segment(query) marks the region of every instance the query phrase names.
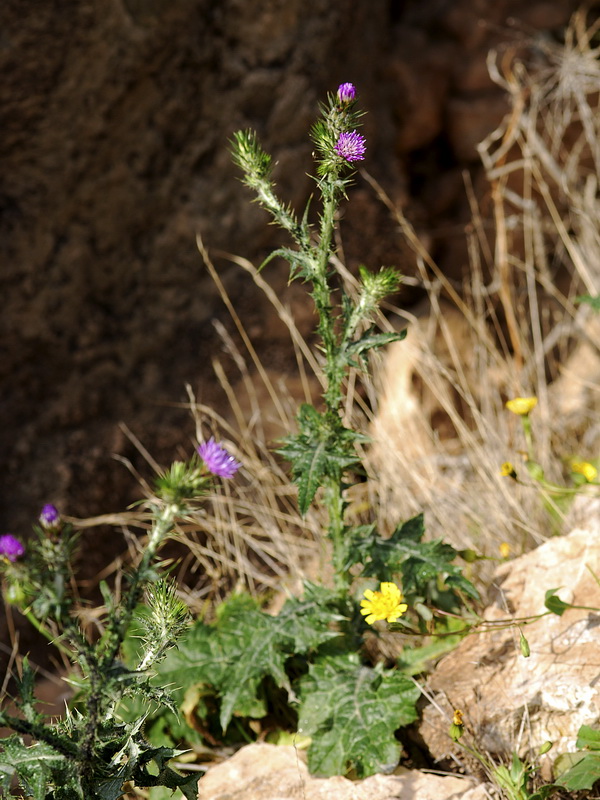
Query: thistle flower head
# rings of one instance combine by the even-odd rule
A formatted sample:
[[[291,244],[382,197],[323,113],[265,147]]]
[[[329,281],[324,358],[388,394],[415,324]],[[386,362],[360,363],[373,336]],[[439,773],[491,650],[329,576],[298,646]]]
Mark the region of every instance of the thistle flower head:
[[[340,134],[334,149],[337,155],[349,162],[364,160],[366,148],[366,142],[365,137],[360,134],[356,131],[344,132]]]
[[[60,522],[60,515],[56,507],[51,504],[45,504],[40,514],[39,521],[42,526],[47,529],[57,527]]]
[[[220,477],[228,479],[233,477],[241,465],[234,457],[230,455],[226,449],[220,445],[216,443],[212,436],[208,441],[201,444],[197,449],[208,470],[213,474]]]
[[[351,83],[344,83],[339,86],[337,94],[338,99],[341,103],[346,104],[351,102],[355,99],[356,93],[355,86]]]
[[[533,396],[531,397],[518,397],[507,401],[505,405],[508,410],[517,415],[524,416],[529,414],[538,403],[538,398]]]
[[[3,557],[12,563],[25,552],[25,548],[17,538],[10,534],[7,534],[0,536],[0,557]]]
[[[364,595],[365,599],[361,600],[361,608],[360,613],[366,617],[367,624],[372,624],[376,621],[381,620],[385,620],[388,622],[395,622],[401,615],[405,613],[408,607],[406,603],[403,603],[403,597],[402,593],[397,585],[391,582],[381,582],[379,591],[365,590]]]

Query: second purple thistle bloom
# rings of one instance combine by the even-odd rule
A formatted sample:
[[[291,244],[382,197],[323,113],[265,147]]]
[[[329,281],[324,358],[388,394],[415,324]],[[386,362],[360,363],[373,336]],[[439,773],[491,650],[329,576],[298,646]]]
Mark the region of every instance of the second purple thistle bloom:
[[[334,148],[337,155],[349,162],[363,160],[366,149],[366,142],[365,137],[355,131],[341,133]]]
[[[222,478],[232,478],[241,465],[227,450],[220,445],[216,443],[212,436],[208,441],[201,444],[197,449],[206,466],[211,473]]]

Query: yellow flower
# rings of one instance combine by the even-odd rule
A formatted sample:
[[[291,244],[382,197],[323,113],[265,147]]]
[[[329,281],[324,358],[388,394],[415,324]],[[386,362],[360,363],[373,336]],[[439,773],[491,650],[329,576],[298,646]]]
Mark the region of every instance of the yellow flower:
[[[372,624],[376,621],[381,620],[385,620],[388,622],[395,622],[408,608],[407,604],[403,602],[403,595],[399,588],[396,584],[389,582],[382,582],[380,585],[380,591],[367,590],[363,593],[366,599],[361,600],[361,614],[365,616],[367,624]]]
[[[586,481],[591,483],[597,479],[598,475],[598,470],[594,465],[588,462],[581,462],[575,461],[571,463],[571,468],[572,472],[583,475]]]
[[[508,410],[515,414],[523,416],[528,415],[538,403],[538,399],[535,397],[518,397],[507,401],[505,405]]]
[[[504,462],[501,467],[500,474],[505,477],[510,477],[516,480],[517,475],[515,468],[511,462]]]
[[[503,559],[507,559],[509,556],[511,551],[511,547],[509,543],[505,542],[502,542],[499,546],[499,548],[500,554]]]
[[[453,724],[458,726],[462,726],[463,724],[463,713],[460,709],[455,709],[453,715]]]

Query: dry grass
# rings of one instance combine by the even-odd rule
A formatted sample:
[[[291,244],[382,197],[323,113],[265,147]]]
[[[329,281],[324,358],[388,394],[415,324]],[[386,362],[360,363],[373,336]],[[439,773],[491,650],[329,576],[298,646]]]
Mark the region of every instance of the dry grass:
[[[479,148],[487,180],[487,191],[478,199],[467,181],[473,217],[467,234],[471,269],[463,287],[452,286],[424,249],[401,211],[395,208],[372,179],[368,179],[393,214],[414,250],[421,282],[430,296],[426,319],[412,319],[413,336],[387,357],[392,365],[383,369],[380,411],[374,428],[378,439],[374,465],[379,485],[379,512],[385,524],[425,507],[431,535],[442,535],[460,547],[472,547],[497,556],[499,542],[508,541],[519,551],[544,541],[551,533],[550,522],[535,492],[499,476],[499,464],[508,459],[520,467],[523,444],[518,420],[503,409],[504,401],[510,396],[536,395],[540,402],[534,413],[536,455],[551,480],[565,481],[569,455],[590,459],[598,457],[600,393],[598,388],[600,327],[590,308],[573,302],[582,293],[597,294],[600,283],[600,202],[598,198],[600,125],[598,49],[590,44],[599,26],[586,30],[584,14],[575,15],[563,46],[534,43],[524,61],[509,53],[498,67],[495,53],[490,54],[490,73],[509,93],[513,111]],[[410,316],[398,310],[387,319],[395,327]]]

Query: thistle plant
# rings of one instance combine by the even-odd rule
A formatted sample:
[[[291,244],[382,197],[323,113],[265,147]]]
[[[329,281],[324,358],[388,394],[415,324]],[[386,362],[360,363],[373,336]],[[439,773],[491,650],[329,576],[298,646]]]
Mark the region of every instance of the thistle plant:
[[[104,600],[101,635],[95,640],[87,636],[78,621],[76,600],[71,589],[74,584],[73,560],[79,545],[79,533],[63,521],[56,507],[48,504],[42,509],[34,538],[25,545],[10,534],[0,537],[0,571],[6,600],[19,608],[32,624],[69,658],[73,669],[69,681],[76,691],[74,704],[61,719],[48,721],[35,705],[34,673],[26,657],[22,660],[20,677],[16,681],[16,714],[0,708],[0,726],[12,729],[15,733],[3,741],[0,753],[0,790],[8,792],[15,777],[26,794],[40,800],[71,800],[75,798],[114,800],[122,795],[127,782],[139,787],[161,786],[179,790],[190,800],[197,796],[197,777],[181,775],[167,763],[181,751],[148,743],[142,730],[151,707],[157,705],[177,711],[168,691],[151,683],[157,667],[191,624],[187,607],[180,601],[157,556],[163,544],[174,531],[175,524],[206,492],[215,476],[232,477],[240,465],[219,445],[210,439],[188,462],[176,462],[156,480],[156,494],[148,502],[150,529],[138,562],[123,577],[121,598],[116,598],[104,581],[100,586]],[[139,635],[137,663],[125,666],[122,647],[135,617]],[[134,698],[142,709],[136,720],[125,720],[118,710],[124,698]]]
[[[387,266],[374,273],[361,265],[356,293],[348,293],[334,268],[334,235],[339,205],[345,200],[355,165],[366,157],[367,144],[358,129],[361,115],[356,109],[356,88],[347,82],[328,98],[311,133],[316,158],[315,181],[319,209],[313,221],[308,205],[300,216],[278,197],[272,179],[272,162],[252,130],[240,131],[233,136],[233,154],[257,200],[291,239],[291,246],[278,248],[261,266],[265,267],[274,257],[283,257],[290,265],[290,280],[302,279],[314,304],[325,385],[320,405],[302,404],[296,417],[297,430],[286,437],[277,451],[291,463],[291,474],[298,488],[298,505],[303,516],[314,503],[325,507],[334,573],[333,587],[305,581],[300,597],[289,597],[277,615],[263,612],[260,600],[237,590],[217,608],[213,619],[197,619],[157,667],[152,687],[174,686],[173,699],[181,713],[176,715],[166,707],[147,718],[146,730],[154,746],[238,745],[256,736],[260,719],[268,716],[270,733],[275,725],[285,739],[291,730],[309,744],[308,767],[317,775],[343,774],[351,769],[360,776],[396,768],[402,750],[395,731],[415,721],[420,691],[411,677],[416,671],[386,666],[367,647],[384,624],[422,638],[441,617],[436,610],[458,611],[466,598],[477,598],[477,592],[454,561],[458,553],[442,540],[424,541],[423,515],[399,523],[390,536],[379,535],[375,523],[353,526],[347,518],[347,489],[366,474],[357,446],[368,438],[343,424],[348,370],[367,367],[365,357],[371,350],[404,338],[404,332],[381,333],[372,322],[381,300],[399,288],[399,274]],[[226,478],[237,464],[208,441],[198,453],[211,471]],[[134,722],[141,712],[140,703],[130,703],[127,718]],[[127,664],[132,669],[140,665],[137,656]],[[447,639],[442,640],[439,652],[447,648]]]
[[[381,300],[398,289],[401,278],[393,268],[383,268],[376,274],[361,266],[357,299],[353,299],[341,288],[341,301],[335,300],[339,282],[331,264],[334,253],[333,236],[337,211],[352,179],[354,163],[365,159],[366,141],[356,129],[360,123],[361,113],[356,110],[356,89],[351,83],[340,85],[336,95],[330,95],[319,119],[312,129],[311,137],[316,149],[316,186],[322,203],[316,230],[309,223],[309,205],[300,219],[277,197],[271,175],[272,158],[261,148],[253,131],[236,132],[233,142],[234,158],[244,173],[244,181],[256,194],[256,200],[272,215],[274,222],[291,234],[295,248],[279,248],[267,258],[262,267],[278,255],[290,264],[290,280],[301,279],[306,282],[318,317],[317,332],[324,357],[325,387],[322,412],[307,403],[301,407],[297,419],[299,431],[286,439],[279,452],[292,463],[292,474],[299,488],[298,501],[301,512],[305,515],[320,486],[329,518],[328,534],[332,544],[335,579],[340,592],[347,589],[350,579],[347,564],[348,533],[344,525],[346,475],[360,465],[355,445],[366,437],[343,426],[341,411],[344,395],[343,385],[349,369],[357,366],[368,351],[404,338],[405,333],[382,333],[375,330],[373,316]]]
[[[379,332],[373,320],[382,299],[399,288],[400,275],[388,266],[373,272],[361,265],[356,293],[349,294],[334,267],[334,234],[340,204],[344,201],[357,164],[365,158],[368,144],[359,129],[361,114],[356,108],[356,88],[347,82],[328,98],[311,132],[316,161],[315,177],[318,211],[313,221],[309,204],[300,216],[278,197],[272,178],[272,160],[251,130],[235,132],[232,142],[233,155],[257,201],[291,239],[291,245],[278,248],[263,262],[262,269],[276,256],[288,261],[291,280],[302,279],[314,304],[325,385],[320,405],[302,404],[296,417],[297,431],[285,437],[277,452],[291,463],[291,474],[298,488],[298,507],[304,516],[313,502],[325,507],[334,574],[333,588],[305,582],[301,598],[288,598],[278,616],[264,613],[255,599],[237,593],[222,603],[213,622],[197,621],[158,668],[158,682],[178,686],[174,698],[192,724],[184,727],[166,711],[148,723],[158,742],[183,737],[197,744],[236,741],[236,731],[247,717],[257,721],[275,707],[282,709],[282,725],[291,726],[302,736],[310,737],[309,766],[313,774],[342,774],[351,768],[361,775],[394,769],[402,752],[394,731],[415,721],[419,690],[406,673],[374,662],[365,645],[373,630],[369,626],[386,622],[422,636],[431,625],[438,607],[457,611],[466,597],[477,598],[477,592],[454,562],[458,552],[440,540],[425,542],[423,515],[399,524],[389,538],[378,534],[375,523],[353,526],[347,519],[347,489],[366,473],[356,445],[367,442],[367,436],[343,423],[348,370],[367,367],[365,356],[372,350],[403,339],[406,332]],[[224,476],[230,464],[215,457],[214,462]],[[201,456],[212,463],[209,442]],[[362,707],[378,709],[374,715],[360,713]],[[255,725],[242,731],[245,739]]]

